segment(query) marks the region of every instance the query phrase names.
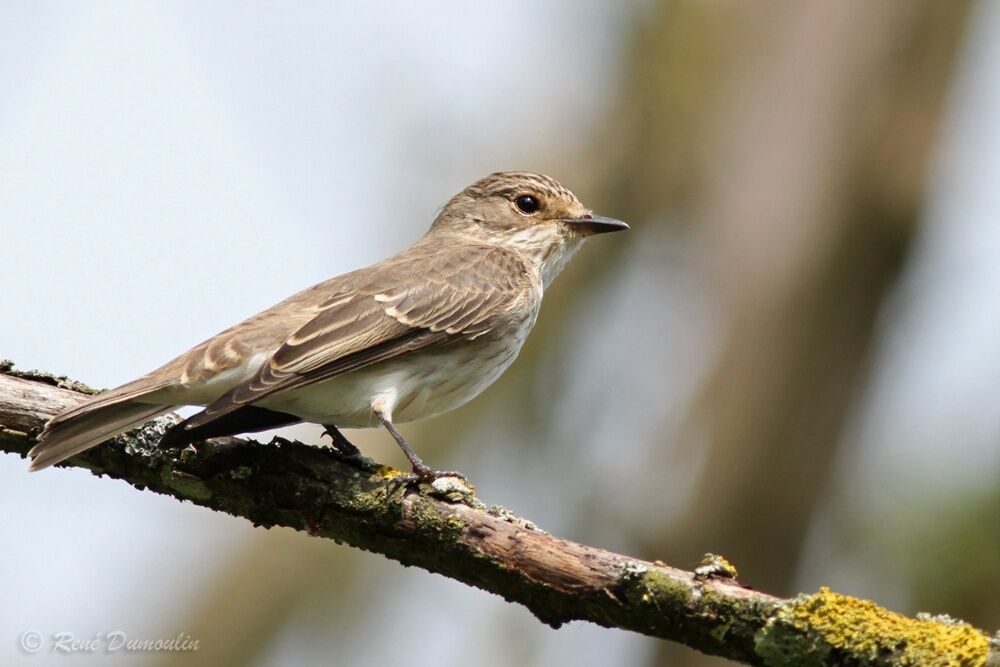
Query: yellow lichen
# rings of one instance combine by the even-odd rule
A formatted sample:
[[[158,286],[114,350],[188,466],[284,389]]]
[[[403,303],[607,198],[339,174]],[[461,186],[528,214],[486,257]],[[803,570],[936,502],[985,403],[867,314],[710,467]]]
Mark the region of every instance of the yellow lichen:
[[[779,613],[779,620],[792,624],[796,629],[809,635],[817,636],[833,650],[858,658],[873,660],[878,656],[895,653],[895,664],[928,667],[980,667],[986,664],[990,641],[982,632],[965,623],[947,624],[927,619],[914,619],[889,611],[869,601],[842,595],[823,588],[818,593],[798,598]]]
[[[389,480],[408,474],[403,471],[387,465],[382,465],[376,470],[376,474],[384,479]]]
[[[726,578],[735,580],[738,574],[736,567],[723,556],[711,553],[706,553],[702,559],[699,565],[695,570],[695,578],[702,581],[711,578]]]

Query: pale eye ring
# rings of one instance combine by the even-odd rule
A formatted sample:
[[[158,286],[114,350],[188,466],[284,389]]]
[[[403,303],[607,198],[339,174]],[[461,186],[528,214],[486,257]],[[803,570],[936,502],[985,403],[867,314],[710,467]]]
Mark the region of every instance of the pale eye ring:
[[[538,212],[541,207],[537,198],[531,195],[520,195],[515,200],[516,207],[523,213],[527,215],[532,215]]]

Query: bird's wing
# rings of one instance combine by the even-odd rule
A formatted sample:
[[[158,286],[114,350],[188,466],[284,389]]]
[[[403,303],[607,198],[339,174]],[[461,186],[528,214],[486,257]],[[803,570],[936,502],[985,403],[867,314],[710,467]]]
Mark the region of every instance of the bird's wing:
[[[242,371],[251,372],[255,356],[270,353],[279,347],[289,334],[319,312],[319,306],[332,293],[336,293],[345,276],[341,276],[294,295],[281,303],[232,327],[202,343],[150,373],[117,388],[88,399],[50,419],[38,437],[38,444],[29,452],[33,470],[45,468],[144,422],[179,405],[202,402],[216,390],[210,384],[229,381],[238,382]]]
[[[414,253],[357,273],[352,289],[341,291],[326,302],[317,315],[291,334],[252,378],[232,389],[184,424],[192,429],[264,398],[418,350],[479,337],[512,320],[520,304],[532,298],[536,288],[528,266],[518,254],[493,246],[467,246]]]

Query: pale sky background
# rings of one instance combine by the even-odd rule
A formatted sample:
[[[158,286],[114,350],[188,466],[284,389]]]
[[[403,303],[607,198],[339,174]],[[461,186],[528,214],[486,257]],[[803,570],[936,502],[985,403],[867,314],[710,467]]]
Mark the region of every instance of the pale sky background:
[[[0,357],[108,387],[147,371],[211,334],[319,280],[382,258],[420,236],[443,200],[478,176],[507,167],[559,173],[584,152],[614,93],[622,38],[639,9],[611,2],[562,0],[546,3],[349,3],[341,5],[258,3],[3,2],[0,11],[0,300]],[[854,458],[887,496],[904,503],[906,487],[940,480],[943,466],[955,485],[996,483],[1000,469],[1000,222],[1000,163],[1000,3],[985,2],[969,42],[918,256],[883,326],[880,369],[854,432]],[[123,628],[132,636],[173,636],[176,619],[230,551],[240,549],[254,531],[247,523],[68,469],[28,476],[24,460],[1,456],[0,481],[0,664],[65,664],[59,657],[21,654],[16,641],[22,631],[93,633]],[[632,351],[668,337],[677,352],[663,363],[671,381],[661,396],[644,384],[646,399],[682,408],[707,354],[699,336],[711,321],[683,264],[637,262],[610,290],[622,311],[636,307],[628,286],[655,284],[690,317],[632,332],[583,310],[582,363],[575,365],[557,413],[567,415],[554,443],[580,440],[611,475],[592,473],[588,494],[612,489],[630,459],[604,447],[614,429],[627,428],[626,441],[651,439],[640,405],[607,393],[606,386],[633,385],[646,361]],[[412,654],[410,665],[459,664],[473,641],[454,621],[481,628],[502,617],[507,624],[481,640],[494,646],[496,665],[509,663],[509,642],[531,642],[535,664],[626,664],[645,655],[649,640],[578,623],[554,633],[495,597],[371,556],[373,589],[391,579],[400,599],[377,629],[392,638],[381,647],[334,647],[377,664],[417,637],[435,637],[440,655]],[[558,502],[583,493],[569,477],[564,488],[506,488],[497,452],[481,452],[460,467],[501,502],[555,530],[563,526]],[[320,648],[290,631],[265,664],[313,664]],[[571,425],[575,406],[590,405],[600,390],[608,408],[584,434]],[[74,665],[104,663],[104,656],[77,656]],[[440,605],[441,614],[425,613],[428,598]],[[890,484],[878,485],[887,470],[895,471]]]

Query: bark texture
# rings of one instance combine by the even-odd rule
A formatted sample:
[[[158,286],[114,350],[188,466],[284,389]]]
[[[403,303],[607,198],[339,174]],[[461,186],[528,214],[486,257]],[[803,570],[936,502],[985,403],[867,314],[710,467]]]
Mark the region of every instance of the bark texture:
[[[784,600],[752,590],[734,580],[735,572],[722,558],[710,559],[693,573],[649,562],[554,537],[499,507],[485,507],[465,485],[445,479],[417,489],[397,488],[391,481],[399,472],[362,458],[344,459],[331,450],[280,439],[265,444],[234,438],[212,440],[177,452],[158,449],[157,442],[172,420],[164,417],[74,458],[62,465],[87,468],[96,475],[124,480],[140,490],[150,490],[247,519],[262,527],[284,526],[381,554],[407,565],[415,565],[496,594],[526,607],[540,620],[554,627],[578,619],[680,642],[701,651],[755,665],[1000,665],[997,643],[974,627],[948,619],[903,617],[868,602],[825,590]],[[8,363],[0,366],[0,450],[24,457],[43,421],[93,391],[82,385],[41,373],[19,373]]]

